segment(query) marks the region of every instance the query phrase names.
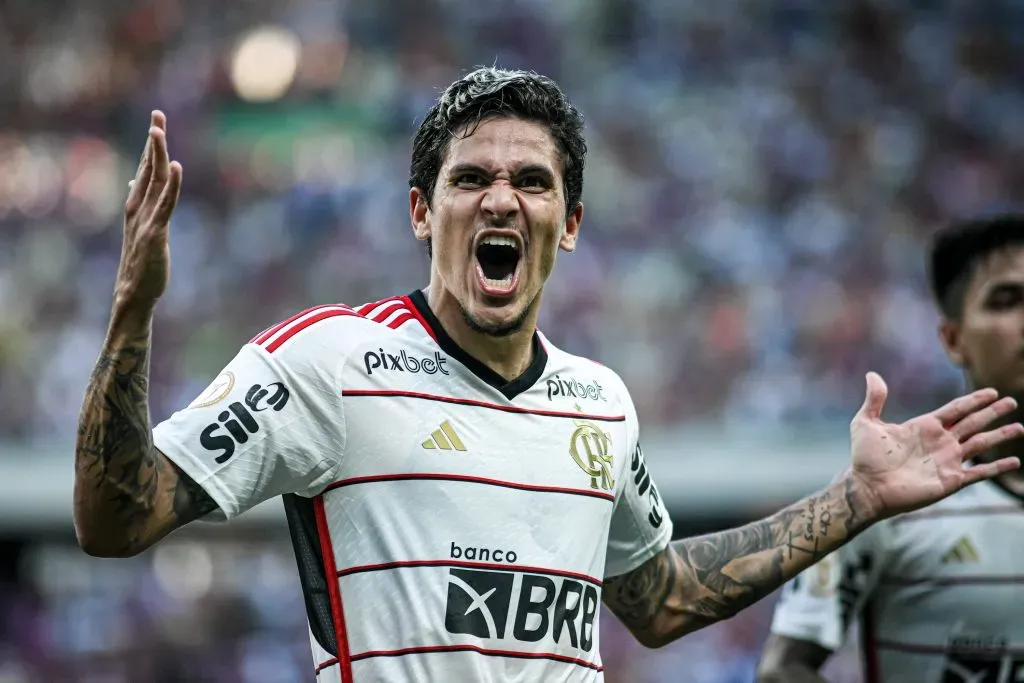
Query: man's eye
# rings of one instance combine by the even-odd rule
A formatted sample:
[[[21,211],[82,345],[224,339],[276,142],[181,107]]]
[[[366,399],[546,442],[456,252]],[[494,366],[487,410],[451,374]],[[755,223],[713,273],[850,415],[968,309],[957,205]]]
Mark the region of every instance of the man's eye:
[[[462,174],[456,177],[455,184],[459,186],[480,186],[484,184],[484,180],[479,174],[466,173],[468,174]]]
[[[1007,308],[1015,306],[1019,304],[1021,300],[1021,291],[1016,288],[1006,288],[994,291],[988,298],[988,303],[989,307],[997,309]]]
[[[546,189],[548,185],[545,179],[540,176],[527,176],[520,181],[520,186],[524,188],[533,188]]]

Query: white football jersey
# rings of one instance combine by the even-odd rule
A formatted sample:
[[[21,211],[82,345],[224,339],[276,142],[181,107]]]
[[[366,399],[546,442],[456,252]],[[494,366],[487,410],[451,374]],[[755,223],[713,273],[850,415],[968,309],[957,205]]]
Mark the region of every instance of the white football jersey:
[[[604,680],[597,636],[603,578],[631,571],[667,546],[673,527],[644,462],[633,404],[619,376],[601,365],[560,351],[538,332],[534,339],[534,361],[518,379],[508,382],[457,346],[434,318],[421,291],[352,309],[341,305],[312,308],[254,337],[196,401],[155,428],[155,444],[208,492],[228,520],[271,497],[283,494],[307,608],[315,671],[321,683],[592,682]]]
[[[782,591],[771,630],[774,634],[809,641],[834,651],[842,644],[850,621],[858,616],[867,683],[1019,683],[1024,681],[1024,503],[993,482],[983,482],[968,488],[928,508],[879,523],[790,582]]]

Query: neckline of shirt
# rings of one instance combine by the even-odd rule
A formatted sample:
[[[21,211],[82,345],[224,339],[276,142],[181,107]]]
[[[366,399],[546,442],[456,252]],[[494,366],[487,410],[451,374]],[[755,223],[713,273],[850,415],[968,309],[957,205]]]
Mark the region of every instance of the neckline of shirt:
[[[536,330],[532,338],[533,359],[523,373],[509,381],[458,345],[448,334],[431,310],[422,290],[416,290],[409,295],[409,299],[420,315],[440,348],[446,353],[457,360],[476,376],[490,386],[498,390],[506,399],[510,400],[533,387],[542,376],[547,364],[548,354]]]

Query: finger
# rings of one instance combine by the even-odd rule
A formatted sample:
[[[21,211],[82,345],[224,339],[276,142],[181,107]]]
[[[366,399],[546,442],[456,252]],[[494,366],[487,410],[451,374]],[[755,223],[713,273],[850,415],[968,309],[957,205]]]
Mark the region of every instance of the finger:
[[[997,419],[1010,413],[1016,408],[1017,402],[1011,397],[1005,397],[969,415],[950,428],[951,433],[961,441],[975,434]]]
[[[864,402],[858,412],[858,416],[869,419],[876,420],[880,418],[887,396],[887,386],[881,376],[874,372],[868,372],[866,376],[866,393]]]
[[[137,172],[134,180],[129,182],[130,189],[126,204],[126,213],[133,216],[141,207],[146,190],[149,184],[152,173],[153,138],[151,133],[147,139]]]
[[[1000,444],[1024,435],[1024,427],[1019,423],[1014,423],[996,429],[976,434],[962,444],[961,455],[963,460],[968,460],[981,454]]]
[[[1020,459],[1016,457],[1007,457],[988,463],[974,465],[964,470],[965,476],[964,487],[987,479],[992,478],[1013,470],[1018,469],[1021,465]]]
[[[153,141],[152,150],[152,175],[143,199],[143,205],[150,206],[157,202],[166,185],[169,174],[169,160],[166,141],[166,134],[164,130],[154,126],[150,130]]]
[[[169,177],[164,189],[159,198],[156,210],[154,214],[154,223],[160,225],[169,226],[170,219],[179,197],[183,173],[182,165],[178,161],[174,161],[169,164]]]
[[[954,425],[972,413],[996,400],[998,393],[993,389],[985,388],[957,398],[931,413],[946,426]]]
[[[166,131],[166,115],[162,111],[158,110],[151,111],[151,126],[159,128]]]

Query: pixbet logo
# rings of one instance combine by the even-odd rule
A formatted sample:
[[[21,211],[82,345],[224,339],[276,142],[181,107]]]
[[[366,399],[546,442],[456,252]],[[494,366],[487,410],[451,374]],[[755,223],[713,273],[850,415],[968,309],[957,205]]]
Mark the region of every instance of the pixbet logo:
[[[451,568],[449,574],[445,626],[450,633],[465,634],[488,639],[510,638],[523,642],[538,642],[549,636],[556,644],[566,644],[590,653],[594,646],[594,627],[600,599],[597,586],[570,578],[509,571],[492,571]]]
[[[282,410],[286,405],[290,396],[289,390],[280,382],[272,382],[265,387],[259,384],[252,385],[246,394],[243,402],[233,401],[217,417],[217,421],[204,428],[200,435],[200,443],[204,449],[212,452],[221,451],[214,459],[221,465],[233,456],[236,446],[247,442],[250,435],[255,434],[259,431],[259,425],[252,413],[258,413],[270,409],[276,412]]]
[[[431,375],[440,372],[445,375],[450,374],[446,368],[447,358],[443,357],[440,353],[435,351],[433,357],[418,358],[408,355],[404,349],[398,354],[387,353],[382,347],[377,353],[369,351],[364,354],[364,362],[367,374],[372,375],[374,370],[384,370],[415,373],[423,372]]]
[[[550,401],[555,397],[584,398],[604,401],[608,400],[603,395],[603,388],[595,381],[589,384],[585,384],[574,378],[562,379],[558,374],[555,377],[547,380],[547,396]]]

